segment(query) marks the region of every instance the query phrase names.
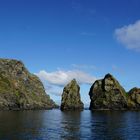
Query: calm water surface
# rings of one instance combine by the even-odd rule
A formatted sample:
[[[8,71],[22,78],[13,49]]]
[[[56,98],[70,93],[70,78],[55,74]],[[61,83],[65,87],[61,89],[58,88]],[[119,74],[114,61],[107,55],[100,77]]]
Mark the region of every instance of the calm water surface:
[[[132,111],[100,111],[90,112],[89,110],[85,110],[81,112],[62,112],[59,110],[51,110],[47,111],[0,111],[0,140],[140,140],[140,112]]]

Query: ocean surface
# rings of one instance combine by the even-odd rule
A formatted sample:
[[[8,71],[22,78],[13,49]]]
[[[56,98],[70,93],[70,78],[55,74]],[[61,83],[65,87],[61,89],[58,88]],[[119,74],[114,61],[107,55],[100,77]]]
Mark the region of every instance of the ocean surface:
[[[140,140],[140,112],[136,111],[96,111],[92,112],[88,110],[85,110],[81,112],[77,111],[66,112],[62,112],[59,110],[50,110],[46,111],[0,111],[0,140]]]

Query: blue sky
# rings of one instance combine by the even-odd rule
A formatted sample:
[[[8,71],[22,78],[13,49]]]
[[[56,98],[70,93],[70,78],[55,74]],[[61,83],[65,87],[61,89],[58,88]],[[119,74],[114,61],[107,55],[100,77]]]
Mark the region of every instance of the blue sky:
[[[61,94],[63,86],[72,78],[78,78],[78,80],[81,84],[81,96],[84,103],[88,104],[89,102],[88,92],[91,85],[95,79],[102,78],[107,73],[112,73],[120,82],[124,87],[127,90],[135,86],[140,87],[140,67],[139,63],[140,57],[140,8],[139,10],[140,0],[71,0],[0,0],[0,58],[12,58],[22,60],[26,66],[32,73],[36,73],[40,77],[44,84],[47,92],[56,102],[60,102],[61,98],[60,94]]]

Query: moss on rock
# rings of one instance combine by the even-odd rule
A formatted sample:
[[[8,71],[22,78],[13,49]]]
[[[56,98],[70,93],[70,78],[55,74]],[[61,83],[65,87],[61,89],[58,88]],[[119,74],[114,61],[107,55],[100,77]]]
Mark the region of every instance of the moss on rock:
[[[61,110],[82,110],[83,108],[83,104],[80,98],[80,87],[77,83],[75,79],[73,79],[69,84],[65,86],[63,91],[61,105]]]
[[[45,90],[42,83],[41,82],[38,77],[30,73],[29,72],[21,61],[10,59],[0,59],[0,110],[11,109],[11,110],[24,109],[48,109],[52,108],[56,106],[55,104],[45,92]]]
[[[132,89],[128,92],[128,107],[131,109],[140,109],[140,88],[136,88],[136,87]]]
[[[119,83],[111,74],[107,74],[104,78],[104,79],[99,80],[95,81],[95,82],[91,87],[90,92],[89,90],[89,94],[91,101],[90,108],[91,110],[98,109],[108,109],[113,110],[126,109],[127,107],[127,100],[126,93],[124,89]]]

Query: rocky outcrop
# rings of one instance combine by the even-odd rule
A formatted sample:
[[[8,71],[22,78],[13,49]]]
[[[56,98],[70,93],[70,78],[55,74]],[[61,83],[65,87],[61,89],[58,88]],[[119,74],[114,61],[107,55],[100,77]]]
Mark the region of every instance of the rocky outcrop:
[[[140,88],[136,88],[136,87],[132,89],[128,92],[128,108],[133,109],[140,109]]]
[[[63,91],[61,105],[61,110],[82,110],[83,108],[83,103],[81,102],[80,95],[80,87],[77,83],[75,79],[73,79],[69,84],[65,86]]]
[[[91,98],[90,110],[99,109],[103,110],[106,109],[113,110],[126,109],[127,107],[127,100],[126,93],[122,86],[119,83],[111,74],[107,74],[104,78],[104,79],[99,80],[95,81],[95,82],[92,86],[89,92],[90,100]]]
[[[0,59],[0,110],[7,110],[34,109],[49,109],[57,106],[55,104],[45,92],[45,90],[42,83],[41,82],[38,77],[28,72],[23,63],[20,61],[8,59]]]

